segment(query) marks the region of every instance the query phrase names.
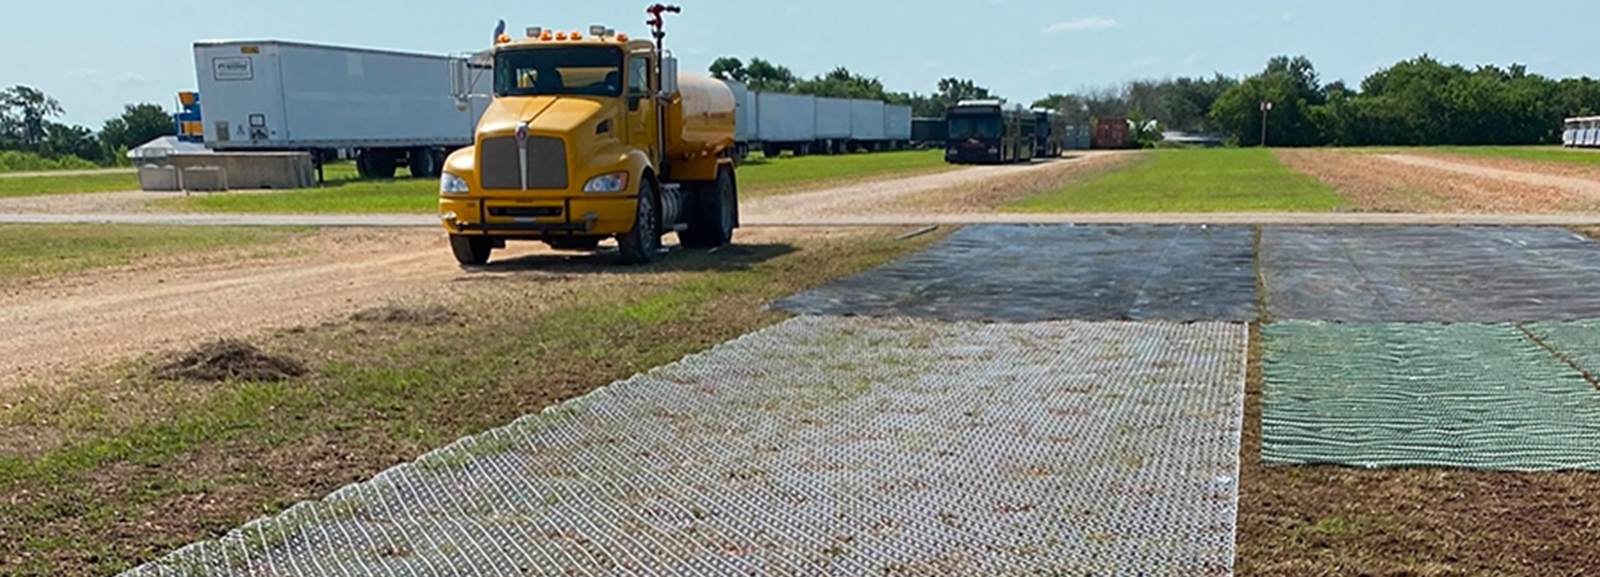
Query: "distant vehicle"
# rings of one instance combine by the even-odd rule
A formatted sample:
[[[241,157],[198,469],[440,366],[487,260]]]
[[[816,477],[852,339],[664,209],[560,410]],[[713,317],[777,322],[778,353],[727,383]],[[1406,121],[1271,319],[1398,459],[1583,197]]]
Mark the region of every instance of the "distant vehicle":
[[[416,177],[438,177],[446,153],[473,143],[473,128],[489,103],[472,95],[486,90],[490,72],[464,58],[270,40],[196,42],[194,51],[199,91],[203,96],[203,143],[217,151],[309,151],[319,163],[336,158],[341,150],[353,153],[362,177],[390,178],[403,165]]]
[[[902,149],[912,141],[912,111],[910,106],[888,104],[880,100],[835,98],[798,94],[750,91],[743,83],[726,81],[738,102],[737,150],[742,157],[747,151],[758,150],[770,158],[786,152],[796,156],[815,154],[839,154],[860,151],[871,152]]]
[[[1066,117],[1058,112],[1046,110],[1033,110],[1036,126],[1036,155],[1045,158],[1056,158],[1061,156],[1065,150],[1068,133],[1068,126]]]
[[[948,138],[948,127],[946,118],[919,117],[912,120],[912,130],[910,138],[912,146],[917,148],[944,147]]]
[[[1563,136],[1563,145],[1567,147],[1586,148],[1600,147],[1600,116],[1566,118]]]
[[[955,164],[1001,164],[1028,161],[1035,157],[1037,120],[1032,112],[1020,110],[1006,110],[999,100],[963,101],[950,108],[946,117],[947,126],[946,161]]]

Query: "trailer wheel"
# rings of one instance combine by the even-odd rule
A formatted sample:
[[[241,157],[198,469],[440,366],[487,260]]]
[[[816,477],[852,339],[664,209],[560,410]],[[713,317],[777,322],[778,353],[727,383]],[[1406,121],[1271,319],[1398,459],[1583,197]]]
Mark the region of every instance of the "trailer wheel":
[[[738,220],[737,215],[736,184],[732,175],[727,169],[718,172],[717,180],[700,186],[696,195],[694,209],[687,229],[679,234],[680,241],[684,247],[705,249],[716,248],[730,243]]]
[[[362,151],[357,158],[358,173],[364,178],[379,179],[392,179],[396,171],[397,160],[392,152],[388,150],[375,149]]]
[[[417,178],[437,178],[440,174],[442,159],[440,153],[434,149],[425,147],[413,149],[409,152],[409,158],[408,162],[410,174]]]
[[[486,236],[450,235],[450,242],[453,253],[459,264],[466,266],[481,266],[488,262],[494,248],[494,240]]]
[[[661,229],[659,203],[654,184],[648,179],[643,179],[640,184],[634,225],[630,231],[617,237],[620,255],[623,263],[633,265],[645,265],[651,263],[661,248]]]

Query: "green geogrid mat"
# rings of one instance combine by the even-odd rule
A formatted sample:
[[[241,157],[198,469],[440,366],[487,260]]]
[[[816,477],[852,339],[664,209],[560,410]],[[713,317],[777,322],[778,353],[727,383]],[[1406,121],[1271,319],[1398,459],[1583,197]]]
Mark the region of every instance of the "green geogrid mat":
[[[1576,370],[1513,325],[1369,324],[1346,325],[1285,321],[1263,327],[1264,357],[1263,461],[1269,464],[1333,464],[1361,467],[1432,466],[1511,471],[1600,470],[1600,392]],[[1542,323],[1527,327],[1560,350],[1561,343],[1587,344],[1582,350],[1597,351],[1600,324]],[[1594,352],[1576,357],[1600,359]]]

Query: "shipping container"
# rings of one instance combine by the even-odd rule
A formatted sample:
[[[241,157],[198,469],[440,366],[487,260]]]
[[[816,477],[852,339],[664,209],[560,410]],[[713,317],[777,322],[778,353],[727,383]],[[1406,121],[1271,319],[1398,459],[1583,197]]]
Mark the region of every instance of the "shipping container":
[[[761,92],[757,94],[757,139],[770,157],[785,149],[799,155],[809,154],[812,144],[816,139],[816,100],[815,96]]]
[[[1104,118],[1106,119],[1095,119],[1091,142],[1093,149],[1120,149],[1129,147],[1130,137],[1130,127],[1127,118]]]
[[[470,65],[466,58],[269,40],[196,42],[193,46],[198,85],[204,97],[204,144],[215,150],[307,150],[323,161],[342,149],[356,152],[363,175],[392,175],[396,165],[409,165],[417,176],[437,176],[445,151],[471,144],[478,119],[487,108],[492,74],[486,68]]]

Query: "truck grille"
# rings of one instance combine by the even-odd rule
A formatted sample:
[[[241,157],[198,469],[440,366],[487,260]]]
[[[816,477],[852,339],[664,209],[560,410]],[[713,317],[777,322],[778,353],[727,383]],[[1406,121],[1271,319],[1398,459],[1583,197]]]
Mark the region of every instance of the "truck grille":
[[[479,171],[482,188],[486,190],[523,190],[517,140],[513,137],[485,138],[480,147]],[[547,137],[529,137],[527,141],[527,190],[559,190],[568,188],[566,152],[562,139]]]

